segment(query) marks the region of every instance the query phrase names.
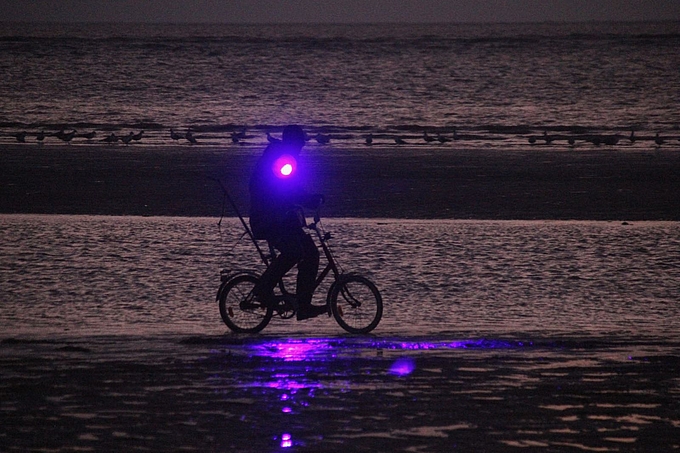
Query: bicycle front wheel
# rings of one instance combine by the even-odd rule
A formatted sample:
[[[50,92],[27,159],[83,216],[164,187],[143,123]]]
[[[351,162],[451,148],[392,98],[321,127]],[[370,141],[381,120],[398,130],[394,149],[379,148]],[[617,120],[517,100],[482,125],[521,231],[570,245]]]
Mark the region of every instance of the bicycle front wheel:
[[[342,277],[331,289],[329,300],[334,318],[341,327],[348,332],[362,334],[370,332],[377,326],[381,319],[383,311],[383,305],[381,296],[376,286],[368,279],[359,275],[348,275]]]
[[[257,333],[264,329],[271,320],[273,313],[273,307],[264,305],[259,302],[252,299],[252,291],[258,281],[257,277],[250,275],[240,275],[229,281],[219,297],[219,306],[220,314],[224,322],[232,331],[242,333]]]

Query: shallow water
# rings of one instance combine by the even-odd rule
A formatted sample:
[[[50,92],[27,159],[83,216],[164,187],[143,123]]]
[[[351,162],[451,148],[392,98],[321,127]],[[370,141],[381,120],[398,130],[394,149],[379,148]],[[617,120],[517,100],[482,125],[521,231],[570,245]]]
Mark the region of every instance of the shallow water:
[[[360,271],[376,282],[385,301],[385,313],[376,335],[440,335],[444,333],[483,335],[522,335],[529,334],[631,338],[677,339],[680,308],[676,300],[680,283],[680,224],[673,222],[643,222],[627,225],[619,222],[483,221],[411,221],[347,219],[327,219],[324,224],[334,235],[331,245],[345,271]],[[257,268],[256,253],[242,233],[237,219],[225,219],[220,233],[215,218],[165,218],[5,215],[0,218],[0,286],[4,289],[0,317],[6,335],[83,335],[187,333],[218,334],[227,329],[221,322],[215,301],[220,269]],[[266,332],[338,334],[342,331],[330,318],[303,322],[275,320]],[[325,295],[323,287],[314,301],[323,303]]]
[[[323,224],[335,233],[334,250],[345,267],[368,274],[380,287],[385,301],[385,318],[371,336],[348,336],[329,318],[303,322],[275,320],[260,335],[233,335],[222,325],[214,298],[221,267],[255,267],[253,247],[240,237],[237,220],[225,219],[220,235],[215,218],[169,218],[6,215],[0,217],[0,284],[2,288],[0,361],[0,445],[4,451],[80,450],[85,451],[173,450],[218,451],[515,451],[519,448],[580,451],[663,451],[678,448],[680,374],[677,291],[680,280],[678,223],[419,221],[328,219]]]
[[[619,134],[624,139],[635,128],[639,146],[649,147],[656,132],[671,137],[677,147],[678,101],[680,97],[677,56],[680,45],[679,22],[646,23],[628,23],[301,25],[256,25],[46,24],[0,24],[0,142],[17,143],[14,134],[26,130],[28,144],[35,144],[38,132],[56,133],[61,127],[77,129],[79,133],[98,132],[94,140],[76,137],[73,144],[100,142],[113,131],[120,137],[145,129],[144,145],[171,145],[170,127],[184,134],[191,125],[202,143],[231,144],[230,132],[249,126],[247,142],[266,143],[266,130],[279,134],[282,124],[303,123],[313,137],[317,132],[332,133],[334,143],[363,144],[365,134],[374,133],[375,143],[393,145],[396,135],[422,145],[423,129],[452,138],[454,127],[466,144],[509,147],[527,146],[527,135],[540,136],[544,130],[576,137],[580,144],[588,134]],[[59,139],[49,136],[46,143],[62,143]]]

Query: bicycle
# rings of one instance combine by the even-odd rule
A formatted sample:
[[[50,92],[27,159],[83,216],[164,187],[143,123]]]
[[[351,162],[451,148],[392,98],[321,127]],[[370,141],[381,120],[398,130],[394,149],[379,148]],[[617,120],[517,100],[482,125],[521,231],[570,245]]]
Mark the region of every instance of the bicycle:
[[[334,279],[326,295],[326,303],[329,313],[346,332],[357,334],[364,334],[373,330],[380,322],[383,312],[383,304],[381,295],[375,284],[367,278],[357,273],[342,273],[328,244],[332,234],[324,231],[320,224],[320,215],[317,209],[312,223],[304,226],[312,232],[326,259],[326,266],[317,277],[314,288],[314,293],[329,275]],[[256,333],[262,331],[276,314],[283,319],[294,318],[298,307],[295,295],[286,289],[283,279],[278,282],[272,303],[262,303],[253,296],[253,291],[259,279],[257,272],[249,270],[231,272],[224,269],[221,273],[221,282],[216,298],[223,321],[232,331],[242,333]],[[269,244],[269,256],[264,253],[231,198],[223,187],[225,196],[230,202],[265,265],[269,266],[276,256],[276,250]]]

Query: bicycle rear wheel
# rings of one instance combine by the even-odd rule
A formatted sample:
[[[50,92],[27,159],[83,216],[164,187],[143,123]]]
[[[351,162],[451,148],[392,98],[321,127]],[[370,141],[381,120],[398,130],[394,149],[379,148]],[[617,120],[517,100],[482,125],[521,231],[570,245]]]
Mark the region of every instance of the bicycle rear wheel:
[[[377,326],[381,319],[383,311],[383,305],[381,296],[376,286],[368,279],[359,275],[345,275],[331,289],[329,300],[334,318],[343,329],[351,333],[367,333],[371,331]]]
[[[257,301],[252,299],[252,291],[258,281],[257,277],[250,275],[240,275],[229,281],[219,297],[219,306],[220,314],[224,322],[232,331],[242,333],[257,333],[264,329],[271,320],[273,313],[273,307],[264,305]]]

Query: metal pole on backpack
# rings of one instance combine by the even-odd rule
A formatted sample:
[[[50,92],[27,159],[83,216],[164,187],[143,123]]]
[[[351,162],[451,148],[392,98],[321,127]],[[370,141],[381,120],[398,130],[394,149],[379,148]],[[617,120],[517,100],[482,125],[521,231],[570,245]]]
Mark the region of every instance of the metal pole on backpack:
[[[255,247],[265,265],[269,265],[267,257],[263,252],[249,227],[245,221],[236,204],[229,194],[226,188],[220,179],[216,179],[220,186],[223,192],[224,196],[229,202],[232,208],[239,218],[242,225]]]

